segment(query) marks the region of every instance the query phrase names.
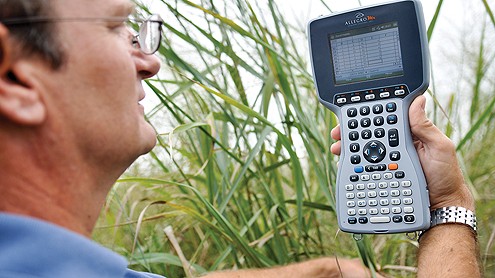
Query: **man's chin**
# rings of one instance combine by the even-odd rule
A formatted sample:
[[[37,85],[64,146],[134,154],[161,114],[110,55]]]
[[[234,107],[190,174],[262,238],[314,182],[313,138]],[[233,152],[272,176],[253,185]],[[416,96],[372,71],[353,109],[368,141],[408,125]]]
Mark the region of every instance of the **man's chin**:
[[[143,137],[143,146],[141,155],[145,154],[149,152],[156,146],[157,142],[157,135],[150,125],[149,129],[151,130],[146,130],[147,134],[146,135],[144,139]]]

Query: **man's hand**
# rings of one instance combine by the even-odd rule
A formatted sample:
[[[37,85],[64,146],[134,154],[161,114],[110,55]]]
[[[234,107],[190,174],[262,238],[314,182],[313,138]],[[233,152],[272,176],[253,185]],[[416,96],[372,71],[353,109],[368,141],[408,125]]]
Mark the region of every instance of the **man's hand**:
[[[409,111],[410,125],[413,139],[428,185],[431,209],[449,206],[461,206],[474,211],[474,200],[464,181],[457,159],[453,142],[442,133],[427,117],[424,109],[426,100],[424,96],[419,96],[412,103]],[[480,277],[479,260],[478,262],[479,251],[477,247],[476,237],[471,228],[461,224],[444,224],[436,226],[425,232],[420,241],[418,256],[418,277]],[[334,140],[341,140],[340,129],[338,125],[332,130],[331,135]],[[331,151],[336,155],[340,155],[341,142],[338,141],[331,146]]]
[[[272,268],[262,269],[231,271],[218,272],[209,274],[205,278],[270,278],[276,277],[279,278],[300,278],[304,277],[319,278],[371,278],[372,276],[369,269],[364,266],[359,259],[358,259],[324,258],[306,261],[306,262],[292,264],[285,266]],[[376,274],[376,278],[383,278],[383,276]]]
[[[414,143],[427,181],[429,192],[431,209],[448,206],[461,206],[474,211],[474,200],[469,190],[465,185],[461,170],[458,164],[455,151],[455,147],[452,141],[441,132],[426,116],[424,108],[425,108],[426,98],[421,95],[414,100],[409,111],[410,125]],[[331,132],[332,139],[341,140],[340,126],[336,126]],[[331,152],[336,155],[340,155],[341,143],[342,142],[338,141],[331,146]]]

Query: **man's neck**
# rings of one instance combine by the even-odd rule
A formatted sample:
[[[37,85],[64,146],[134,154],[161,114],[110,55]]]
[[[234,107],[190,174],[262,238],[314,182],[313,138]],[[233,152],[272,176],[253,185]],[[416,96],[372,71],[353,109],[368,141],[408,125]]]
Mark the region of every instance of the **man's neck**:
[[[0,175],[2,179],[0,187],[0,211],[35,217],[61,226],[88,237],[90,237],[108,192],[115,180],[101,180],[90,167],[84,167],[84,163],[78,163],[77,158],[70,161],[62,161],[68,155],[47,154],[39,150],[28,150],[20,148],[1,148],[2,157],[9,157],[0,162]],[[33,155],[33,152],[38,152],[38,155]]]

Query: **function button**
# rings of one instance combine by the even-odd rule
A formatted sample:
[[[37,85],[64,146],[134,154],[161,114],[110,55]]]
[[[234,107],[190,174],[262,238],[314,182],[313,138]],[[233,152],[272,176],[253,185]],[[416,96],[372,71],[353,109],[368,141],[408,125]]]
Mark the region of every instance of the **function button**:
[[[358,220],[360,224],[364,224],[368,223],[368,218],[364,217],[360,217]]]
[[[370,180],[370,176],[366,174],[365,175],[361,175],[361,179],[362,181],[366,181]]]
[[[366,205],[366,201],[364,200],[359,200],[357,203],[358,207],[365,207]]]
[[[374,208],[370,208],[369,211],[370,215],[377,215],[378,213],[378,209]]]
[[[399,137],[398,130],[396,129],[392,129],[388,131],[388,137],[389,145],[392,147],[397,147],[399,144]]]
[[[380,182],[378,185],[378,186],[380,189],[384,189],[388,187],[388,184],[385,182]]]
[[[385,130],[383,128],[379,128],[374,131],[375,137],[380,138],[384,137],[385,135]]]
[[[380,93],[380,98],[388,98],[390,95],[391,94],[387,91],[383,92]]]
[[[365,95],[365,99],[367,100],[371,100],[375,99],[375,95],[371,93],[372,94],[369,94]]]
[[[373,180],[377,180],[381,179],[381,176],[378,172],[377,174],[372,174],[372,178]]]
[[[368,106],[364,106],[360,108],[360,114],[363,116],[365,116],[369,114],[370,112],[370,108]]]
[[[395,90],[395,93],[394,91],[395,96],[401,96],[405,94],[405,90],[401,89],[397,90]]]
[[[347,110],[347,116],[349,117],[353,117],[357,116],[357,108],[351,108]]]
[[[390,160],[395,161],[401,160],[400,159],[401,156],[399,151],[392,151],[390,154]]]
[[[353,182],[357,182],[359,180],[359,176],[357,175],[351,175],[350,177],[350,181]]]
[[[347,201],[347,207],[351,207],[350,208],[357,206],[356,205],[355,201]]]
[[[412,190],[410,189],[404,189],[403,191],[402,189],[402,194],[405,196],[411,196],[412,194]]]
[[[389,214],[390,213],[390,209],[388,208],[381,208],[380,210],[381,214]]]
[[[378,163],[384,159],[386,154],[386,149],[384,145],[380,142],[375,140],[369,142],[364,146],[363,153],[366,160],[372,163]]]
[[[395,171],[395,176],[397,179],[401,179],[405,177],[405,173],[402,171],[397,171],[396,173]]]
[[[349,217],[348,219],[348,223],[351,224],[356,224],[357,222],[357,221],[356,217]]]
[[[381,199],[380,201],[380,205],[383,206],[388,206],[389,204],[389,200],[387,199]]]
[[[348,209],[347,213],[349,216],[353,216],[356,215],[356,210],[354,209]]]
[[[366,209],[359,209],[358,212],[359,215],[366,215],[367,212]]]
[[[396,108],[396,104],[392,102],[388,103],[386,105],[386,111],[389,112],[395,112],[397,107]]]
[[[347,191],[352,191],[354,189],[354,185],[352,184],[347,184],[344,186]]]
[[[404,213],[413,213],[414,211],[413,207],[404,207]]]
[[[366,193],[364,192],[358,192],[357,194],[356,192],[356,197],[360,199],[364,199],[366,197]]]
[[[350,192],[348,193],[346,193],[346,198],[349,199],[354,199],[355,195],[354,193]]]
[[[379,116],[375,117],[373,121],[374,121],[374,125],[376,126],[380,126],[384,124],[384,118],[382,116]]]
[[[413,203],[413,199],[411,198],[404,198],[403,201],[404,204],[407,205],[411,205]]]
[[[402,222],[402,216],[398,215],[396,215],[392,217],[392,221],[395,223],[399,223]]]
[[[392,207],[392,213],[394,214],[398,214],[402,213],[402,209],[399,207]]]
[[[344,96],[344,98],[337,98],[337,103],[339,104],[343,104],[347,102],[347,100]]]
[[[411,185],[411,181],[407,180],[403,181],[401,181],[401,186],[404,187],[410,187]]]
[[[387,118],[387,123],[390,124],[396,124],[398,120],[397,115],[393,114],[392,115],[388,115]]]
[[[399,187],[399,183],[397,181],[394,181],[390,182],[390,187],[393,188],[398,188]]]
[[[355,141],[359,139],[359,133],[357,131],[353,131],[349,133],[349,138],[351,141]]]
[[[391,201],[390,201],[392,205],[400,205],[401,201],[400,199],[391,199]]]
[[[388,191],[382,190],[384,191],[380,191],[379,194],[380,197],[388,197],[389,194]]]
[[[404,218],[404,222],[407,223],[414,223],[415,221],[415,216],[413,215],[405,215]]]
[[[365,168],[365,169],[367,172],[384,171],[386,170],[386,165],[384,164],[378,164],[376,165],[367,165]]]
[[[350,151],[356,153],[354,152],[358,152],[360,149],[360,145],[357,143],[351,143],[350,146]]]
[[[363,184],[357,184],[356,187],[357,190],[364,190],[365,189],[365,185]]]
[[[377,196],[377,195],[376,191],[369,191],[368,193],[368,197],[371,198],[376,198]]]
[[[354,96],[352,97],[351,98],[351,102],[358,102],[362,99],[361,98],[360,96]]]
[[[348,126],[350,129],[354,129],[358,127],[358,121],[354,119],[353,119],[348,122]]]
[[[391,170],[397,170],[398,168],[398,164],[394,163],[390,163],[388,166],[388,169]]]
[[[390,172],[386,173],[383,175],[386,180],[392,179],[393,176],[392,173],[388,173]]]
[[[381,104],[377,104],[373,106],[373,113],[375,114],[379,114],[383,112],[383,106]]]
[[[372,135],[372,134],[371,130],[365,129],[367,130],[363,130],[361,133],[362,138],[365,139],[370,139]]]
[[[378,201],[376,200],[369,200],[368,203],[368,205],[373,207],[378,205]]]
[[[352,155],[351,158],[351,163],[354,164],[359,164],[361,161],[361,157],[358,155]]]
[[[354,172],[357,173],[362,173],[364,171],[364,167],[362,166],[355,166],[354,168]]]
[[[368,189],[376,189],[376,184],[374,183],[368,183],[367,186]]]
[[[361,126],[364,127],[369,127],[371,125],[371,121],[370,118],[365,118],[361,119]]]
[[[389,223],[390,221],[390,217],[386,216],[380,216],[376,217],[371,217],[370,220],[371,223]]]

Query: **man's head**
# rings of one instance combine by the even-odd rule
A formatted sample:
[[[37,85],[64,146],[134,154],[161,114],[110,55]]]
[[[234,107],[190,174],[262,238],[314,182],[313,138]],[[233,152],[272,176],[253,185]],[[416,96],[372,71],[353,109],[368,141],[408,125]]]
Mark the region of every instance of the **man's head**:
[[[0,138],[4,139],[18,135],[23,139],[28,139],[26,135],[36,136],[38,151],[60,150],[59,156],[66,154],[75,162],[86,163],[88,168],[96,164],[103,172],[113,167],[117,171],[123,171],[135,158],[151,149],[155,143],[155,131],[144,119],[143,108],[138,102],[145,96],[141,81],[156,74],[159,68],[159,61],[153,56],[144,54],[132,44],[133,37],[126,26],[125,19],[133,10],[133,5],[127,0],[0,0],[0,21],[8,20],[0,24]],[[76,21],[56,20],[40,22],[34,21],[23,24],[9,24],[8,18],[23,18],[43,17],[55,19],[80,18],[86,20]],[[121,17],[120,21],[101,19]]]

